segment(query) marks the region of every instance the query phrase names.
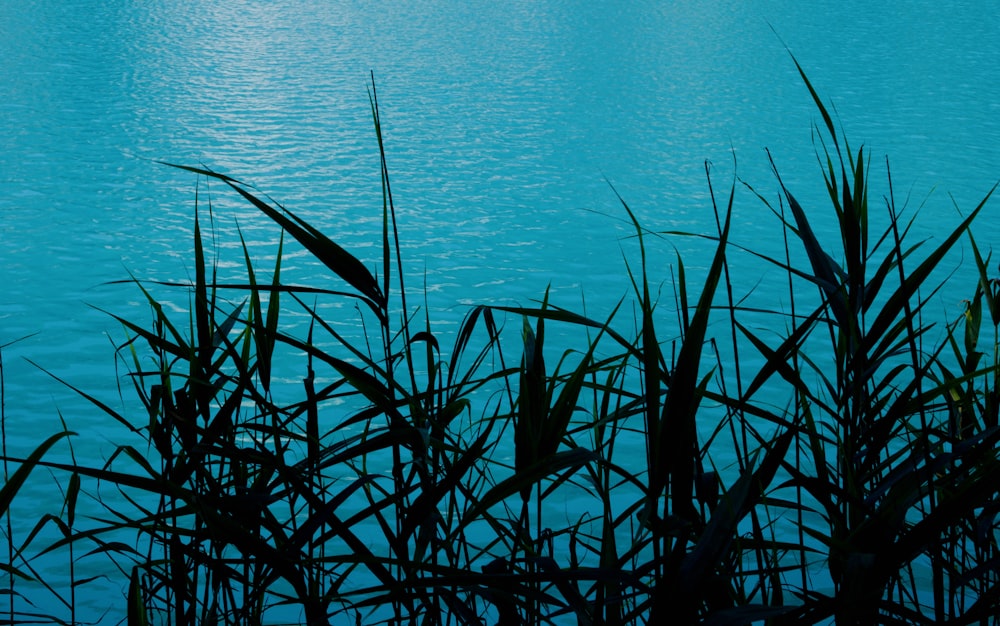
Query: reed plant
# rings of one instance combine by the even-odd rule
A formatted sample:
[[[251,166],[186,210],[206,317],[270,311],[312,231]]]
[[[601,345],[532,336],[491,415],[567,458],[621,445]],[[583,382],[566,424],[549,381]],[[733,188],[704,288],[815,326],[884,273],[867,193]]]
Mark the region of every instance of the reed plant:
[[[740,324],[739,328],[769,361],[749,387],[754,391],[763,375],[775,370],[796,389],[795,409],[779,421],[792,427],[805,450],[805,460],[782,462],[796,497],[786,506],[793,511],[805,510],[821,523],[801,527],[804,534],[818,543],[833,593],[821,593],[806,587],[794,591],[801,604],[793,619],[812,623],[833,617],[837,624],[939,622],[961,615],[965,621],[994,615],[996,517],[990,514],[996,499],[997,435],[988,400],[996,394],[996,361],[979,370],[977,344],[980,327],[977,305],[989,284],[985,264],[976,252],[980,283],[961,323],[948,326],[944,342],[935,343],[929,334],[934,324],[924,322],[927,306],[943,284],[930,282],[949,250],[966,234],[977,249],[969,227],[990,195],[918,262],[911,259],[925,242],[907,246],[904,241],[913,221],[903,223],[894,199],[887,164],[886,230],[869,233],[869,158],[862,148],[854,154],[845,140],[839,140],[834,123],[800,67],[798,68],[824,120],[828,140],[819,151],[827,191],[839,225],[839,241],[821,243],[810,225],[805,211],[774,170],[791,218],[785,225],[803,245],[810,265],[803,269],[779,263],[780,267],[818,288],[821,303],[800,322],[795,320],[786,339],[774,349]],[[803,351],[807,337],[818,330],[829,340],[824,362]],[[950,346],[956,359],[950,361],[941,354]],[[929,590],[919,580],[929,572]],[[952,373],[951,362],[958,362],[961,373]]]
[[[24,459],[3,451],[5,483],[0,492],[8,545],[3,623],[78,622],[73,595],[96,583],[70,570],[70,593],[46,583],[40,564],[65,554],[69,563],[110,558],[122,576],[128,624],[303,623],[467,624],[816,623],[859,624],[996,623],[1000,554],[997,547],[1000,423],[1000,289],[969,228],[989,196],[938,243],[910,243],[912,220],[903,222],[886,169],[885,230],[869,231],[870,155],[851,149],[803,72],[819,114],[817,153],[839,238],[822,237],[774,165],[778,198],[749,190],[775,217],[787,243],[782,259],[749,250],[734,241],[731,227],[739,180],[719,203],[706,167],[718,229],[704,237],[714,248],[704,281],[693,287],[678,256],[672,281],[677,323],[667,329],[646,247],[665,234],[647,231],[623,199],[639,261],[624,268],[630,291],[604,320],[552,305],[472,307],[453,334],[441,335],[407,285],[374,80],[369,95],[380,160],[382,230],[376,271],[297,215],[245,183],[205,167],[177,166],[242,198],[276,225],[276,263],[263,272],[240,234],[242,279],[222,280],[212,204],[196,194],[190,283],[153,283],[131,278],[152,312],[147,323],[110,313],[126,332],[116,351],[141,410],[137,418],[77,391],[140,443],[120,444],[102,466],[51,457],[73,434],[56,432]],[[734,288],[734,255],[754,254],[787,277],[790,311],[770,311],[768,336],[757,327],[761,317]],[[979,276],[961,316],[936,334],[927,309],[944,283],[935,281],[950,251],[967,237]],[[34,471],[43,467],[64,490],[62,511],[47,513],[24,538],[10,524],[12,504]],[[304,248],[329,274],[329,282],[307,286],[287,281],[281,267],[286,243]],[[172,318],[152,287],[187,290],[187,319]],[[27,589],[61,598],[71,610],[56,615],[31,605]],[[552,326],[567,327],[580,345],[551,345]],[[75,515],[82,495],[104,512],[82,521]],[[344,311],[353,311],[366,332],[360,338],[345,331]],[[36,536],[48,524],[60,531],[39,549]],[[292,313],[309,321],[300,333],[284,322]],[[781,409],[768,394],[776,387],[789,392]],[[760,354],[760,368],[746,368],[750,351]],[[575,501],[572,519],[558,503]],[[791,260],[800,246],[806,263]]]

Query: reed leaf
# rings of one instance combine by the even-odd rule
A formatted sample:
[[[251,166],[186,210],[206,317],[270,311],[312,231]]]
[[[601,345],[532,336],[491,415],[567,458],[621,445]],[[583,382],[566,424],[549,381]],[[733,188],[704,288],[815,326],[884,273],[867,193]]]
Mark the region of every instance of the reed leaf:
[[[876,317],[868,333],[869,337],[877,338],[882,336],[890,324],[900,313],[904,305],[926,281],[931,273],[938,265],[943,257],[966,231],[971,223],[983,208],[996,187],[994,187],[979,203],[975,209],[949,235],[916,269],[909,272],[900,288],[891,295],[885,305]]]
[[[211,201],[196,189],[192,244],[193,274],[188,281],[116,281],[135,284],[152,313],[146,324],[114,315],[127,336],[115,353],[128,367],[143,421],[50,374],[146,445],[120,445],[98,466],[48,456],[69,430],[52,435],[23,460],[8,453],[3,429],[4,484],[0,488],[0,515],[7,515],[8,562],[0,565],[10,606],[0,621],[78,623],[76,600],[98,580],[83,561],[109,558],[122,576],[126,623],[270,623],[295,610],[304,623],[546,624],[747,623],[995,623],[994,606],[1000,595],[999,503],[1000,289],[970,230],[995,188],[917,263],[910,221],[898,217],[889,180],[887,229],[869,232],[870,155],[850,147],[794,56],[793,60],[823,120],[815,141],[824,201],[838,231],[830,243],[804,193],[791,193],[767,154],[777,182],[777,206],[745,184],[784,231],[785,254],[769,255],[732,241],[736,184],[721,210],[708,177],[717,234],[648,231],[612,186],[637,242],[640,264],[624,266],[627,293],[603,321],[551,304],[547,289],[537,306],[476,306],[447,333],[436,332],[426,301],[422,318],[407,303],[400,239],[375,85],[368,92],[381,162],[381,276],[310,224],[250,186],[206,167],[172,166],[218,182],[271,220],[278,252],[270,279],[261,277],[248,243],[237,229],[244,279],[218,280],[223,254]],[[650,261],[655,238],[679,236],[710,242],[711,262],[700,286],[679,252],[671,270],[677,314],[665,329]],[[976,264],[976,285],[959,316],[943,328],[930,317],[943,284],[934,279],[967,232]],[[756,258],[786,278],[790,312],[752,302],[758,282],[737,295],[736,253]],[[284,283],[285,232],[347,287],[336,289]],[[62,495],[59,511],[42,511],[19,531],[11,521],[12,501],[37,481],[36,467],[48,471]],[[189,296],[187,326],[174,324],[149,285],[183,289]],[[352,304],[363,330],[351,338],[318,299]],[[40,565],[67,556],[69,583],[64,591],[40,575]],[[508,318],[521,321],[520,363],[506,361]],[[70,617],[39,615],[20,585],[48,598]],[[618,311],[625,302],[636,306],[631,332],[619,328]],[[801,313],[799,288],[819,289],[819,303]],[[801,241],[806,261],[793,263],[789,238]],[[283,313],[291,309],[308,330],[285,324]],[[585,337],[579,344],[557,345],[563,336]],[[754,362],[740,356],[746,346],[760,354]],[[714,304],[723,280],[727,302]],[[725,346],[710,331],[723,327]]]
[[[375,279],[362,262],[293,213],[282,207],[274,208],[248,191],[239,181],[208,169],[161,162],[166,165],[221,180],[279,225],[315,256],[315,258],[357,290],[375,313],[379,314],[385,303],[385,298]]]
[[[463,520],[459,528],[463,528],[487,513],[490,508],[511,496],[530,489],[546,478],[561,471],[574,471],[588,463],[599,461],[599,456],[593,452],[582,448],[572,448],[557,452],[517,471],[511,476],[499,482],[482,495],[464,515]]]
[[[24,485],[32,471],[42,464],[42,459],[56,443],[65,438],[76,435],[70,431],[62,431],[48,437],[24,460],[10,459],[20,463],[20,467],[7,477],[5,483],[0,489],[0,515],[6,514],[12,501],[18,492]]]

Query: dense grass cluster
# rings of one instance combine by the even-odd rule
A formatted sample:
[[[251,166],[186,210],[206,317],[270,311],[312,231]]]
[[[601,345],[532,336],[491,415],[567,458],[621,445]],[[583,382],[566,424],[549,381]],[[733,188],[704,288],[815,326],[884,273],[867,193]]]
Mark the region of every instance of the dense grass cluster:
[[[884,205],[888,228],[869,232],[869,155],[851,150],[806,79],[823,121],[818,152],[840,238],[822,240],[779,175],[780,200],[758,199],[780,219],[787,257],[760,257],[788,277],[787,311],[771,311],[778,340],[752,329],[730,278],[730,221],[737,185],[715,209],[714,254],[699,294],[691,290],[680,258],[673,286],[680,326],[664,332],[644,255],[647,233],[622,201],[635,230],[640,262],[626,270],[635,309],[597,320],[541,301],[538,307],[472,307],[446,347],[405,287],[393,199],[373,87],[372,112],[382,165],[382,258],[377,273],[302,219],[230,177],[203,168],[184,168],[225,185],[270,218],[337,278],[338,289],[283,283],[281,247],[265,281],[244,242],[245,282],[220,282],[195,209],[190,318],[178,326],[144,283],[136,280],[154,315],[149,325],[118,317],[128,336],[117,351],[145,413],[140,421],[84,395],[146,446],[122,445],[102,467],[48,458],[71,432],[54,433],[26,460],[4,455],[5,482],[0,494],[7,544],[1,623],[75,622],[74,601],[94,580],[73,576],[75,563],[110,558],[123,576],[120,610],[131,624],[279,623],[501,624],[994,623],[1000,598],[998,364],[1000,289],[969,230],[982,202],[935,246],[910,244],[889,186]],[[980,274],[963,313],[936,344],[922,315],[940,285],[931,282],[946,254],[967,238]],[[61,536],[43,548],[13,530],[8,509],[31,472],[46,467],[64,494],[63,510],[46,514],[35,528],[55,524]],[[87,481],[116,490],[101,518],[76,520],[77,502]],[[368,328],[364,341],[351,340],[318,303],[344,300]],[[46,584],[38,563],[66,556],[73,584],[65,589]],[[545,343],[554,324],[575,328],[583,343],[561,353]],[[308,317],[308,332],[293,334],[281,322],[289,310]],[[277,372],[279,354],[298,354],[303,372]],[[277,377],[302,379],[294,398],[275,391]],[[727,342],[732,362],[713,363],[712,341]],[[761,391],[774,383],[789,391],[781,408]],[[503,325],[512,319],[524,327],[513,347]],[[763,365],[749,372],[743,363],[751,349]],[[709,336],[710,322],[724,322],[725,336]],[[47,608],[36,602],[41,593],[59,600]],[[805,249],[805,264],[792,263],[796,248]],[[734,466],[716,467],[720,449]]]

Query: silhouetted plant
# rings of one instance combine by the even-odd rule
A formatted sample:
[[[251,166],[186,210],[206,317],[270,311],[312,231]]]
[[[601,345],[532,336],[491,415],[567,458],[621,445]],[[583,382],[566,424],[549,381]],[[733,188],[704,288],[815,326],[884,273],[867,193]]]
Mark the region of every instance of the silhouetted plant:
[[[555,306],[545,293],[537,306],[470,308],[454,335],[435,334],[427,308],[413,307],[403,272],[396,215],[374,83],[369,98],[382,167],[381,254],[377,272],[304,220],[242,182],[204,167],[177,166],[235,193],[278,225],[276,261],[265,280],[240,233],[245,278],[225,281],[202,225],[215,216],[196,194],[191,281],[154,286],[188,290],[190,307],[184,324],[173,321],[147,281],[131,278],[152,311],[148,324],[114,315],[127,333],[117,352],[143,410],[141,423],[79,391],[145,445],[121,444],[102,467],[46,457],[70,432],[55,433],[24,460],[3,451],[5,483],[0,492],[8,545],[6,624],[51,619],[76,622],[74,593],[90,584],[70,570],[71,590],[45,589],[70,607],[69,619],[18,608],[21,585],[46,585],[32,563],[66,549],[71,567],[81,558],[111,557],[127,582],[128,624],[259,623],[585,624],[694,623],[993,623],[998,587],[997,521],[1000,292],[968,228],[987,198],[920,261],[888,187],[888,228],[874,236],[869,232],[870,156],[841,140],[827,110],[802,72],[823,121],[818,154],[840,238],[821,241],[804,209],[774,170],[781,194],[775,203],[757,195],[779,220],[786,241],[784,258],[769,258],[732,242],[736,180],[721,208],[708,178],[717,224],[712,259],[699,294],[694,294],[679,256],[673,286],[679,325],[666,335],[646,256],[650,234],[621,199],[634,232],[640,263],[625,268],[632,292],[602,321]],[[762,313],[745,307],[733,284],[732,256],[751,252],[787,275],[791,312],[769,311],[787,330],[773,346],[747,321]],[[948,252],[967,234],[980,277],[962,317],[934,344],[923,312],[941,285],[934,278]],[[12,501],[36,467],[65,478],[63,511],[42,516],[35,529],[55,525],[60,536],[32,554],[37,531],[21,539],[9,524]],[[333,282],[323,286],[290,284],[281,268],[287,236],[330,272]],[[363,338],[348,334],[322,305],[345,301],[366,329]],[[105,517],[80,524],[77,501],[85,493],[107,506]],[[584,342],[569,349],[547,343],[553,325],[570,327]],[[984,301],[994,330],[990,352],[980,352]],[[502,325],[511,318],[523,329],[514,356]],[[585,501],[572,521],[554,504],[569,496]],[[783,410],[764,398],[774,383],[791,393]],[[309,322],[303,337],[283,322],[292,311]],[[740,353],[759,351],[764,365],[748,373]],[[807,265],[793,264],[790,240],[802,243]],[[723,447],[736,468],[717,467],[713,457]],[[297,363],[301,385],[277,384]],[[726,337],[711,337],[710,321],[725,321]],[[635,322],[620,320],[631,305]]]

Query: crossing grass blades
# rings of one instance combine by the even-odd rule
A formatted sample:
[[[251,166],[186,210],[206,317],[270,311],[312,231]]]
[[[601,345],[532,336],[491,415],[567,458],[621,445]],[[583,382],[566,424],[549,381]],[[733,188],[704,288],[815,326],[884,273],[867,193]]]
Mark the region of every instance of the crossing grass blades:
[[[988,196],[941,241],[912,243],[886,174],[886,200],[869,206],[870,155],[840,137],[826,108],[802,72],[821,118],[817,154],[840,236],[820,237],[793,193],[774,169],[780,194],[773,199],[749,189],[775,217],[786,240],[784,259],[761,255],[734,243],[730,220],[739,185],[715,209],[718,231],[705,239],[715,248],[702,285],[690,285],[679,257],[673,283],[679,321],[665,330],[646,254],[649,241],[669,235],[646,231],[623,200],[621,209],[634,227],[639,264],[624,269],[632,292],[607,319],[594,319],[550,304],[546,294],[536,307],[473,306],[445,345],[404,279],[397,222],[374,83],[369,97],[381,161],[382,209],[381,260],[377,272],[301,218],[238,180],[206,168],[182,167],[235,193],[274,222],[278,261],[263,276],[241,235],[245,281],[220,282],[201,204],[196,202],[189,313],[181,324],[169,316],[148,282],[132,279],[153,313],[148,325],[114,315],[126,332],[118,351],[143,412],[138,420],[79,392],[143,445],[121,445],[104,466],[51,460],[52,449],[73,440],[69,430],[51,435],[26,459],[5,457],[0,512],[6,519],[5,623],[77,622],[76,600],[94,581],[73,573],[77,562],[110,558],[128,582],[122,602],[129,624],[302,623],[472,624],[819,623],[853,624],[998,623],[999,403],[1000,288],[970,231]],[[754,254],[787,278],[789,310],[766,312],[782,336],[763,335],[730,278],[735,254]],[[945,257],[966,239],[980,273],[961,316],[940,334],[922,322],[942,283],[935,283]],[[12,506],[33,470],[46,469],[65,495],[62,511],[45,514],[27,537],[14,532]],[[330,271],[329,284],[305,286],[282,281],[282,253],[288,237]],[[37,563],[64,553],[72,571],[68,590],[47,585]],[[81,495],[109,493],[86,485],[114,485],[103,517],[76,517]],[[567,349],[545,343],[554,326],[572,327],[587,341]],[[357,316],[367,329],[364,340],[350,339],[330,310]],[[33,542],[42,526],[58,526],[59,538],[39,549]],[[779,410],[765,395],[775,384],[788,391],[788,404]],[[48,612],[28,600],[27,589],[56,598]],[[869,231],[870,211],[886,211],[888,228]],[[297,334],[282,322],[292,312],[309,323]],[[277,380],[301,379],[291,395]],[[572,496],[575,520],[559,503]],[[764,365],[748,372],[749,351]],[[716,467],[720,457],[736,459],[736,467]],[[713,341],[731,344],[727,352],[710,350]],[[277,371],[295,361],[302,371]]]

